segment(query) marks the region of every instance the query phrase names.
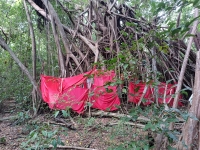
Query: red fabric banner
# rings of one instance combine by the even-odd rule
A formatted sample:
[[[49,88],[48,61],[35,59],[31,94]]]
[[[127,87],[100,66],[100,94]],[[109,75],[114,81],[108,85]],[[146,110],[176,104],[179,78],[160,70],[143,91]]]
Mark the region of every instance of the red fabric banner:
[[[84,87],[83,84],[86,79],[86,75],[90,74],[92,72],[88,72],[85,74],[83,74],[76,76],[68,78],[59,78],[48,76],[41,75],[41,91],[43,99],[48,104],[51,109],[65,109],[68,107],[72,108],[72,109],[78,113],[82,113],[84,109],[84,106],[85,102],[88,98],[88,91],[87,87]]]
[[[130,82],[129,85],[129,93],[128,97],[129,101],[134,103],[137,104],[138,104],[141,99],[143,105],[148,105],[152,103],[153,101],[153,90],[152,85],[149,85],[142,82],[136,83]]]
[[[41,75],[41,84],[40,86],[43,99],[48,104],[51,109],[66,109],[67,107],[72,108],[72,110],[78,113],[82,113],[84,110],[85,102],[89,100],[90,100],[93,105],[92,107],[95,108],[103,110],[108,110],[110,111],[115,110],[118,108],[116,106],[120,105],[120,101],[116,93],[116,86],[110,86],[107,88],[112,89],[112,92],[106,91],[104,86],[107,82],[111,82],[116,74],[112,71],[105,72],[103,71],[97,70],[93,70],[82,74],[67,78],[58,78],[49,76]],[[91,88],[89,88],[87,84],[87,80],[90,76],[94,77],[93,78],[93,82],[91,86]],[[89,92],[90,89],[90,93],[93,93],[93,96],[88,96]]]
[[[130,102],[132,102],[136,104],[138,104],[141,99],[142,98],[142,104],[144,105],[148,105],[154,102],[155,100],[155,98],[154,93],[156,92],[154,87],[153,87],[152,83],[148,84],[142,82],[138,83],[129,82],[129,92],[128,97]],[[158,101],[161,105],[161,103],[166,103],[171,105],[172,106],[173,104],[174,96],[176,89],[176,84],[170,84],[162,83],[162,82],[157,86],[158,88]],[[179,102],[179,106],[182,106],[182,104],[183,103]],[[143,99],[142,97],[143,96]]]
[[[114,71],[110,71],[106,72],[96,72],[92,87],[93,94],[94,95],[90,98],[93,105],[91,106],[94,108],[100,109],[106,111],[112,111],[118,109],[117,107],[120,105],[120,100],[117,94],[117,87],[115,86],[104,86],[109,82],[113,82],[113,77],[114,79],[115,75]]]

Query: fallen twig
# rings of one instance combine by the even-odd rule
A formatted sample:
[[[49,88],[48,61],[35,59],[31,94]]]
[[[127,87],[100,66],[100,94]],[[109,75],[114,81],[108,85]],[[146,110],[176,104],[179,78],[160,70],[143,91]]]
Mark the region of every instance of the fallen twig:
[[[98,149],[86,148],[82,147],[70,146],[57,146],[57,149],[69,149],[82,150],[96,150]],[[50,144],[49,149],[55,148],[51,145]]]
[[[75,130],[76,130],[76,129],[73,124],[68,123],[62,119],[54,118],[55,120],[61,122],[61,123],[54,122],[50,122],[50,123],[60,125],[65,126],[70,129]]]
[[[145,126],[145,125],[137,123],[128,122],[124,122],[121,124],[135,126],[140,128],[144,128]],[[116,123],[109,123],[104,126],[112,126],[120,124],[119,122],[114,122]]]
[[[16,115],[12,116],[6,117],[3,118],[0,118],[0,122],[2,122],[8,120],[14,120],[18,118],[18,116]]]
[[[96,112],[92,112],[92,116],[106,116],[120,118],[125,117],[130,118],[134,118],[132,116],[124,114],[111,113],[109,112],[100,111]],[[151,120],[145,117],[141,116],[136,119],[139,121],[143,121],[144,122],[145,121],[146,122]]]

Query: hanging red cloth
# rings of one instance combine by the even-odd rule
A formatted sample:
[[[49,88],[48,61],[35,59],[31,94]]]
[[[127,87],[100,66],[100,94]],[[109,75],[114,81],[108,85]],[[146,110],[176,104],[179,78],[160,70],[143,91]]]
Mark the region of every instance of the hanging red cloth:
[[[172,106],[173,104],[174,96],[176,89],[176,84],[167,84],[162,82],[157,86],[158,90],[157,92],[156,91],[155,87],[152,86],[152,84],[147,84],[142,82],[136,83],[130,82],[129,85],[129,93],[128,95],[129,101],[134,103],[137,104],[140,100],[143,94],[144,93],[145,93],[142,101],[146,101],[142,103],[144,104],[142,105],[148,105],[154,102],[155,102],[155,98],[154,93],[156,93],[158,93],[158,101],[160,104],[165,103],[169,104]],[[179,102],[179,106],[182,106],[182,104],[183,103]],[[145,92],[145,87],[147,88]],[[181,99],[181,96],[180,97]]]
[[[85,102],[92,99],[92,101],[89,101],[94,105],[91,107],[103,110],[116,110],[118,105],[120,105],[120,101],[116,93],[116,86],[108,86],[108,92],[106,91],[107,87],[105,89],[104,85],[108,82],[113,81],[115,74],[113,71],[107,72],[102,71],[98,70],[91,70],[91,71],[75,76],[67,78],[59,78],[48,76],[41,75],[41,91],[43,99],[48,104],[51,109],[61,109],[72,108],[72,110],[78,113],[82,113],[84,110]],[[90,90],[87,84],[87,79],[91,77],[92,77],[94,82],[90,84],[92,84]],[[89,89],[91,93],[95,93],[92,97],[88,97]]]
[[[128,87],[129,91],[128,98],[130,102],[132,102],[136,104],[138,104],[141,99],[142,98],[142,104],[144,105],[148,105],[152,103],[153,103],[153,90],[152,85],[141,82],[137,83],[130,82],[129,85],[129,89]],[[143,99],[142,97],[143,96]]]
[[[41,75],[41,91],[43,99],[48,104],[51,109],[65,109],[68,107],[72,108],[72,109],[78,113],[82,113],[84,109],[85,101],[87,101],[88,97],[88,91],[87,87],[85,87],[83,83],[86,81],[88,75],[92,73],[92,71],[83,74],[67,78],[59,78],[48,76]]]
[[[118,108],[120,104],[120,100],[117,94],[117,87],[115,86],[110,86],[105,84],[109,83],[114,82],[114,79],[115,75],[114,71],[108,71],[106,72],[99,70],[95,72],[95,75],[92,86],[92,90],[93,94],[90,99],[92,104],[93,104],[92,107],[95,108],[100,109],[106,111],[112,111],[118,109]]]
[[[165,103],[170,104],[171,107],[173,104],[174,99],[176,90],[176,84],[169,84],[161,82],[158,86],[158,102],[161,103]],[[182,106],[183,105],[179,100],[178,105],[178,106]],[[179,99],[181,99],[182,96],[180,95]]]

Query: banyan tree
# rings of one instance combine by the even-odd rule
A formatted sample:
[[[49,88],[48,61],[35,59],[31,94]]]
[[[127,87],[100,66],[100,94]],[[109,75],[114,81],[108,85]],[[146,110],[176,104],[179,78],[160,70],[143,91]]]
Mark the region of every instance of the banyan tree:
[[[155,77],[155,72],[161,81],[172,80],[177,83],[187,46],[184,40],[186,33],[182,38],[178,38],[176,31],[169,32],[169,38],[164,33],[171,30],[159,24],[159,17],[147,19],[137,14],[137,7],[133,7],[125,3],[123,5],[117,1],[111,1],[91,0],[87,7],[83,10],[78,8],[75,12],[67,8],[67,2],[57,0],[56,2],[59,8],[62,9],[62,16],[68,17],[68,22],[62,22],[51,3],[51,1],[44,0],[40,1],[34,0],[36,1],[27,0],[37,12],[40,18],[38,24],[50,24],[52,29],[53,34],[57,48],[57,52],[59,60],[60,75],[63,77],[71,76],[85,72],[91,69],[95,66],[106,69],[112,68],[116,70],[118,77],[125,73],[123,76],[136,76],[143,80],[147,78],[152,79]],[[191,87],[193,86],[196,57],[194,50],[189,52],[190,53],[184,79],[184,86]],[[195,45],[197,49],[199,48],[198,37],[199,32],[195,38]],[[177,21],[177,27],[179,26],[179,22]],[[188,35],[190,33],[188,25]]]
[[[68,77],[89,71],[95,67],[99,69],[108,70],[115,70],[118,79],[122,80],[124,83],[128,80],[137,79],[141,80],[145,82],[152,80],[157,81],[178,83],[179,87],[177,91],[178,93],[182,87],[192,91],[194,85],[195,79],[196,51],[200,49],[200,33],[196,32],[197,21],[193,20],[185,25],[184,27],[180,26],[181,13],[178,15],[176,24],[172,24],[168,26],[164,26],[162,15],[158,16],[146,17],[140,13],[140,9],[139,5],[130,4],[129,2],[122,2],[115,0],[89,0],[88,5],[83,8],[81,5],[74,5],[73,10],[69,6],[70,1],[62,0],[51,1],[49,0],[26,0],[37,13],[38,17],[38,28],[42,30],[47,27],[47,33],[51,32],[56,45],[58,62],[60,77]],[[34,79],[27,73],[37,91],[37,84]],[[7,48],[1,37],[1,44],[6,50]],[[198,17],[198,11],[196,8],[196,13],[194,17]],[[56,8],[51,4],[56,2]],[[23,65],[21,67],[26,71]],[[57,12],[59,7],[59,14]],[[188,35],[190,39],[187,40]],[[176,108],[177,104],[173,106]],[[142,10],[148,12],[148,10]]]

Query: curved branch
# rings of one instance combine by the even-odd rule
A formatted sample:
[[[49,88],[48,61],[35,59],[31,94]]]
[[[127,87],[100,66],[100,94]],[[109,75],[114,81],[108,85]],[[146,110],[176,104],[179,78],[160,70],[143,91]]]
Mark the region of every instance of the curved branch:
[[[40,97],[41,97],[41,93],[36,82],[32,76],[31,75],[27,68],[26,68],[14,53],[5,42],[3,38],[0,36],[0,43],[1,47],[9,52],[11,56],[21,69],[27,76],[29,79],[35,90],[36,90]]]

